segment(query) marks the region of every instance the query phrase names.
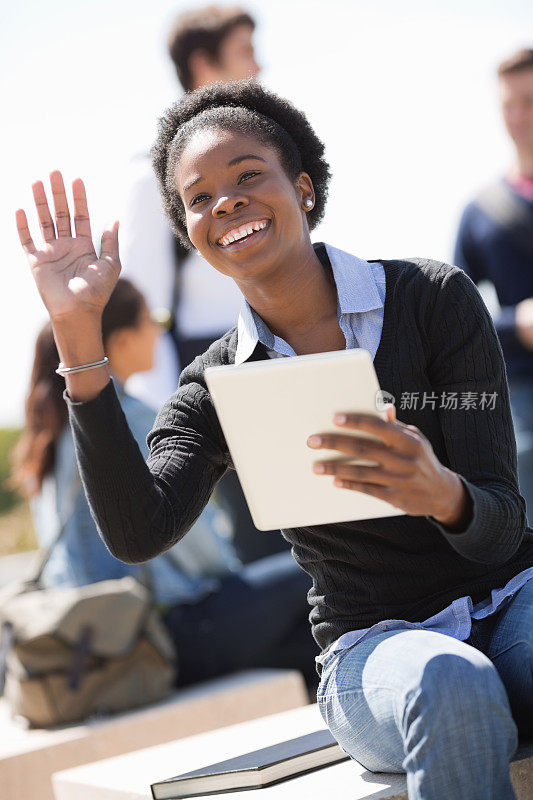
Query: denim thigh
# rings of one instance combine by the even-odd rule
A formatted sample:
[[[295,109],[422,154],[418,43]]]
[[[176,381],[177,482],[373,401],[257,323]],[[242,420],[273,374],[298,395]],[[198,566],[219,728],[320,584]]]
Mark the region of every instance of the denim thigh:
[[[500,751],[510,758],[517,746],[518,740],[505,689],[495,667],[485,655],[470,645],[440,633],[420,630],[397,630],[378,634],[330,656],[324,663],[317,699],[324,720],[345,752],[372,772],[410,772],[410,751],[425,725],[425,744],[439,750],[440,761],[449,765],[459,762],[465,769],[464,752],[458,757],[452,750],[466,740],[483,746],[497,728],[502,738]]]
[[[473,620],[471,634],[468,642],[486,654],[497,670],[506,689],[515,721],[522,736],[533,737],[533,579],[530,579],[513,597],[507,600],[500,611],[481,620]]]

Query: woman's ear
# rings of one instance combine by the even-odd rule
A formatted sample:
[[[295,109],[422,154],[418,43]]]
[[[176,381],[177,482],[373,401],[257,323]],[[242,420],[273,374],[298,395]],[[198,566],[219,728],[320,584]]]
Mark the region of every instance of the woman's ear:
[[[301,207],[305,212],[309,212],[315,205],[315,194],[313,184],[310,177],[307,173],[303,172],[298,176],[296,183],[297,191],[299,194]]]

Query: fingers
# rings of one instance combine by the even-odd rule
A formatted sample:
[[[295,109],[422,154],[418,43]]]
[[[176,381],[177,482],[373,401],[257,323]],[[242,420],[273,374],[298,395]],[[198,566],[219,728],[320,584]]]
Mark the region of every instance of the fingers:
[[[32,186],[33,195],[43,239],[47,244],[55,241],[57,232],[57,238],[72,237],[70,211],[62,175],[60,171],[55,171],[50,174],[50,178],[55,214],[55,225],[51,215],[45,190],[42,181],[35,182]],[[85,188],[82,179],[76,179],[73,183],[74,209],[74,217],[76,236],[91,238],[91,230]],[[22,246],[27,253],[33,254],[37,252],[30,233],[25,212],[21,209],[16,212],[17,229]],[[113,235],[113,251],[118,255],[118,234],[116,231]]]
[[[351,456],[380,457],[385,455],[388,448],[380,441],[372,441],[368,439],[340,433],[325,433],[311,436],[307,441],[308,446],[313,448],[320,449],[337,450]]]
[[[412,460],[411,456],[388,447],[381,442],[377,442],[340,433],[338,434],[326,434],[314,435],[308,439],[308,445],[314,449],[336,450],[354,458],[362,458],[373,461],[392,470],[402,472],[408,463]]]
[[[109,258],[119,263],[118,231],[119,224],[116,220],[111,229],[103,232],[101,243],[101,258]]]
[[[60,171],[55,171],[50,174],[50,179],[55,212],[55,220],[58,238],[65,237],[71,237],[71,231],[70,212],[62,176]]]
[[[381,466],[368,466],[349,464],[342,461],[320,461],[313,464],[313,470],[316,474],[325,475],[329,475],[352,481],[370,483],[387,486],[396,481],[401,481],[411,476],[413,469],[412,465],[405,463],[405,465],[398,465],[398,469],[395,473],[386,469]]]
[[[39,220],[40,226],[44,241],[48,243],[56,239],[54,224],[50,212],[43,182],[39,181],[32,185],[33,195]]]
[[[27,255],[32,255],[36,253],[36,249],[30,233],[26,215],[23,209],[16,210],[16,223],[20,241],[23,248]]]
[[[401,508],[394,500],[389,487],[381,486],[373,484],[351,481],[339,478],[335,478],[334,485],[339,488],[346,489],[354,491],[358,491],[385,501],[396,507]]]
[[[389,447],[393,447],[405,452],[416,453],[420,444],[420,438],[412,428],[398,421],[391,422],[370,414],[351,414],[337,414],[334,418],[334,422],[341,427],[351,430],[357,430],[366,432],[379,438]]]
[[[83,181],[79,178],[74,180],[72,185],[74,202],[74,220],[76,235],[82,237],[86,237],[91,238],[91,229],[86,194],[85,187]]]

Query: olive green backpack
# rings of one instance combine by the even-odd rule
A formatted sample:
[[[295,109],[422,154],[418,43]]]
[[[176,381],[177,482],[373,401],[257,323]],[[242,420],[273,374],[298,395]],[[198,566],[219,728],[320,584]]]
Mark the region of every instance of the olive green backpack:
[[[72,588],[43,588],[41,584],[42,573],[54,547],[62,536],[70,511],[64,516],[54,540],[41,559],[35,574],[31,579],[4,587],[0,595],[0,621],[2,632],[0,648],[0,688],[4,683],[4,695],[13,715],[25,717],[32,726],[44,727],[81,721],[91,716],[119,712],[159,700],[170,694],[175,683],[177,659],[173,644],[152,603],[150,588],[131,576]],[[72,501],[81,486],[72,489]]]

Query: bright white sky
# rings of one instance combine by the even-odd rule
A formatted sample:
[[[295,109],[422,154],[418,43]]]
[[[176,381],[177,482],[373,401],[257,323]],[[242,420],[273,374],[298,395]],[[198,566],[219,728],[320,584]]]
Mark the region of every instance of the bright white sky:
[[[494,70],[497,63],[515,49],[533,44],[533,2],[527,0],[253,0],[245,4],[257,19],[256,46],[265,84],[302,107],[324,141],[334,176],[326,218],[315,236],[368,259],[417,255],[450,260],[460,208],[478,188],[504,170],[513,156],[498,114]],[[119,216],[131,155],[149,150],[155,134],[157,117],[179,92],[165,49],[166,30],[176,11],[206,2],[175,3],[170,0],[24,0],[19,4],[3,2],[0,38],[0,77],[2,117],[0,234],[3,250],[0,301],[0,339],[2,351],[2,389],[0,393],[0,427],[21,422],[35,336],[46,317],[18,243],[13,214],[19,205],[31,210],[31,182],[60,167],[68,180],[80,175],[86,181],[95,232]]]

